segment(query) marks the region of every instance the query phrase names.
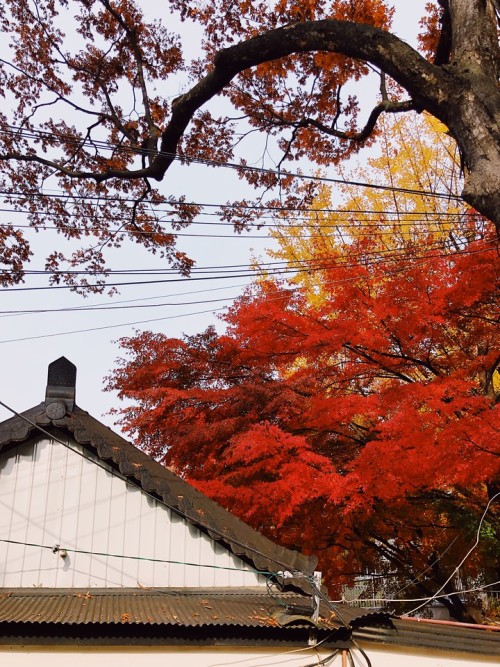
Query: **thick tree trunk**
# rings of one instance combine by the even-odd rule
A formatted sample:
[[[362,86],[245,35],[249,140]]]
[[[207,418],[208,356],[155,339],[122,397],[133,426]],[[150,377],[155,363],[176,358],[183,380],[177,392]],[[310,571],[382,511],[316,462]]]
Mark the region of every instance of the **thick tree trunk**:
[[[448,104],[433,114],[445,123],[456,140],[462,155],[465,179],[465,184],[462,196],[473,207],[495,223],[498,233],[500,234],[500,97],[497,91],[491,91],[489,86],[468,73],[464,74],[452,65],[448,69],[454,71],[456,84],[450,92]]]
[[[467,202],[478,211],[494,222],[499,236],[500,236],[500,145],[498,134],[498,128],[491,124],[482,104],[475,100],[472,104],[468,102],[462,104],[462,112],[451,128],[463,155],[465,176],[465,185],[462,195]],[[461,131],[460,136],[457,131]]]
[[[465,178],[464,199],[494,222],[500,235],[500,96],[498,88],[498,79],[500,60],[495,6],[491,0],[449,0],[451,21],[452,41],[449,65],[444,66],[456,81],[456,90],[448,106],[443,108],[443,119],[452,132],[461,150],[464,162]]]

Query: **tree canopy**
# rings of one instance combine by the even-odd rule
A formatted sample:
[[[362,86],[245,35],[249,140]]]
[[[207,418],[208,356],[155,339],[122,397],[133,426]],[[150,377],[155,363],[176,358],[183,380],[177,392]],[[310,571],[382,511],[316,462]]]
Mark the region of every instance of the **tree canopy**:
[[[223,334],[212,329],[179,339],[148,332],[120,341],[125,355],[110,379],[110,387],[133,403],[121,410],[121,423],[147,451],[263,532],[287,545],[319,554],[321,567],[331,588],[367,571],[388,577],[386,589],[407,598],[429,596],[442,585],[446,594],[455,592],[456,579],[447,580],[473,541],[485,505],[498,494],[500,413],[499,262],[495,239],[485,222],[470,210],[457,211],[453,201],[430,213],[422,197],[401,195],[397,216],[388,218],[383,197],[375,210],[369,196],[355,201],[345,192],[345,214],[329,213],[327,192],[318,201],[320,219],[309,213],[314,226],[293,220],[279,224],[277,253],[296,274],[286,283],[264,274],[227,312]],[[416,179],[453,184],[456,167],[447,142],[425,118],[417,129],[420,147],[412,153],[416,167],[398,175],[411,190]],[[480,543],[459,573],[472,587],[498,579],[498,509],[495,504],[484,523]],[[399,119],[399,140],[385,146],[372,165],[385,179],[388,169],[398,168],[386,158],[394,155],[404,161],[409,132]],[[468,619],[461,599],[452,595],[444,600],[456,619]]]
[[[127,355],[114,374],[110,386],[134,404],[123,410],[122,423],[147,451],[263,532],[287,545],[318,553],[329,584],[341,582],[343,576],[366,571],[390,571],[409,582],[435,563],[437,553],[443,555],[434,571],[417,581],[420,592],[430,596],[457,562],[457,553],[470,543],[487,500],[498,491],[500,418],[499,399],[498,255],[488,242],[480,238],[467,243],[466,249],[445,254],[429,243],[422,249],[409,248],[404,259],[372,253],[373,241],[354,240],[348,257],[332,251],[323,261],[323,299],[313,306],[301,291],[266,280],[236,303],[226,316],[227,332],[218,335],[213,329],[180,340],[146,332],[120,342]],[[492,522],[473,560],[461,572],[471,582],[498,570],[498,535]],[[460,602],[456,598],[449,603],[456,615]],[[449,552],[446,547],[459,535],[459,543]]]
[[[465,178],[462,198],[498,226],[500,222],[500,147],[498,74],[497,3],[493,0],[441,0],[429,3],[422,24],[420,52],[391,33],[392,4],[383,0],[334,0],[257,2],[223,0],[203,4],[172,0],[164,9],[203,30],[203,55],[190,62],[184,56],[180,37],[168,27],[166,17],[154,22],[131,0],[5,0],[0,9],[0,27],[9,40],[0,61],[0,91],[6,103],[0,117],[1,189],[8,204],[28,212],[31,226],[42,227],[48,216],[66,238],[97,237],[91,245],[77,250],[67,262],[60,249],[54,249],[45,263],[49,271],[63,270],[54,279],[76,280],[66,268],[83,265],[96,276],[104,272],[106,247],[120,245],[126,236],[163,256],[181,271],[188,273],[192,262],[175,247],[175,232],[195,218],[199,209],[156,188],[176,159],[234,166],[261,193],[279,189],[281,206],[301,206],[310,203],[313,191],[297,196],[295,178],[286,173],[286,164],[306,159],[323,166],[334,165],[374,138],[381,115],[424,109],[444,123],[459,147]],[[6,267],[0,275],[4,285],[21,280],[31,249],[21,230],[9,223],[0,232],[0,258]],[[243,134],[255,132],[274,137],[283,155],[272,169],[251,169],[237,149]],[[379,98],[360,124],[360,102],[351,86],[374,70],[380,78]],[[248,222],[248,212],[240,202],[227,217],[243,228]],[[154,208],[167,202],[175,213],[172,224],[166,225]],[[211,100],[222,95],[238,115],[217,111]],[[189,76],[188,90],[173,99],[182,76]]]

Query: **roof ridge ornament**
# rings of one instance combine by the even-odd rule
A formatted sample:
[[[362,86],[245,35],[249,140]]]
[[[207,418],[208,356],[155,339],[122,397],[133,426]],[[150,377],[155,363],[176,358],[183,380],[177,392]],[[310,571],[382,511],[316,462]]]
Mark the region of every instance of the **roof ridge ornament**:
[[[51,419],[60,419],[68,412],[72,411],[75,405],[76,387],[76,378],[77,370],[74,364],[64,357],[61,357],[48,365],[48,375],[45,399],[46,409],[47,416]]]

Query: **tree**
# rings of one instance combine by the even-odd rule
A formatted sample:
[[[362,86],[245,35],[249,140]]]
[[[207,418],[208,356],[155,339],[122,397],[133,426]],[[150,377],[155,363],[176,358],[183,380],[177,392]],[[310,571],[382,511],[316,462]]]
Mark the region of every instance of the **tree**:
[[[2,94],[16,105],[12,115],[0,114],[0,160],[3,165],[2,187],[9,203],[28,209],[32,226],[40,226],[49,213],[66,238],[95,234],[100,244],[74,253],[72,265],[86,264],[95,275],[104,272],[103,248],[121,243],[126,234],[153,250],[157,250],[182,271],[189,272],[190,260],[175,249],[175,231],[192,220],[197,208],[160,194],[151,183],[162,180],[175,159],[200,159],[214,163],[233,161],[241,133],[257,131],[275,136],[283,152],[278,171],[248,169],[243,157],[238,164],[242,174],[254,186],[291,188],[285,206],[301,206],[311,198],[299,199],[293,195],[294,177],[282,173],[283,162],[306,158],[322,165],[334,164],[373,137],[381,114],[426,110],[445,124],[460,148],[465,176],[463,199],[500,227],[500,149],[497,28],[498,4],[495,0],[438,0],[439,7],[430,2],[423,23],[421,54],[390,32],[392,9],[384,0],[343,0],[300,2],[278,0],[274,3],[224,0],[200,4],[171,0],[170,10],[203,27],[205,58],[184,66],[179,38],[160,23],[148,22],[133,0],[6,0],[0,11],[1,29],[11,40],[11,54],[1,61]],[[5,284],[21,279],[29,248],[17,229],[6,227],[2,233],[2,258],[10,269],[0,275]],[[349,90],[350,83],[363,80],[372,67],[380,74],[380,98],[363,126],[357,126],[358,100]],[[208,103],[220,93],[246,117],[243,128],[226,117],[217,117]],[[175,81],[184,68],[197,82],[187,91],[169,103],[166,79]],[[167,231],[151,207],[167,202],[178,212],[173,227]],[[47,267],[56,271],[65,261],[58,249],[48,258]],[[43,187],[47,183],[58,185],[67,198],[51,198]],[[241,205],[232,218],[244,228],[248,220]],[[95,202],[107,202],[96,210]],[[75,280],[68,271],[65,280]]]
[[[323,571],[331,587],[366,569],[392,576],[396,589],[405,588],[404,597],[429,596],[443,584],[445,593],[454,593],[455,580],[446,581],[474,540],[480,517],[488,501],[498,494],[500,417],[498,280],[500,264],[491,235],[475,231],[458,248],[436,245],[432,232],[396,252],[381,253],[374,238],[353,237],[347,255],[337,247],[315,267],[322,279],[322,300],[309,300],[308,292],[263,278],[226,313],[226,333],[218,334],[212,329],[180,340],[146,332],[120,342],[126,355],[110,379],[110,387],[135,404],[121,410],[121,423],[147,451],[266,534],[287,545],[319,553]],[[499,579],[498,506],[493,506],[483,525],[480,543],[461,570],[462,579],[474,585]],[[443,599],[456,619],[469,619],[459,596]]]
[[[460,191],[463,184],[458,151],[455,143],[437,120],[426,113],[381,118],[377,147],[380,154],[368,158],[364,167],[358,167],[346,174],[346,184],[341,186],[342,196],[339,203],[338,192],[333,202],[332,188],[323,185],[307,214],[283,211],[276,218],[276,224],[269,229],[278,246],[269,250],[270,257],[286,262],[289,269],[305,268],[316,264],[324,257],[328,258],[334,246],[347,255],[352,237],[371,237],[380,252],[387,252],[413,244],[418,244],[422,235],[432,234],[438,248],[444,242],[458,248],[466,236],[485,229],[486,221],[473,213],[466,203],[455,199],[452,193]],[[301,270],[293,278],[293,282],[307,290],[309,300],[321,299],[323,279],[320,272]],[[350,183],[365,181],[382,187],[390,183],[393,189],[361,189]],[[442,198],[421,193],[442,191]]]

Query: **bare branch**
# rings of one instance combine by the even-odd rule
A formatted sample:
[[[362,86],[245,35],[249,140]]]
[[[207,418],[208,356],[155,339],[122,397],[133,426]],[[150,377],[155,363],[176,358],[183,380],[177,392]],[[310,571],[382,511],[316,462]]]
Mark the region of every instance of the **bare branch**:
[[[143,160],[147,156],[149,163],[153,161],[161,131],[154,121],[151,114],[149,95],[147,90],[146,79],[144,73],[144,59],[137,38],[136,30],[130,28],[123,18],[110,4],[107,0],[101,0],[101,3],[120,25],[129,39],[130,45],[135,57],[137,68],[137,74],[141,91],[144,111],[144,115],[148,129],[148,136],[143,145],[144,151]]]
[[[416,109],[413,100],[407,100],[402,102],[398,102],[382,101],[373,109],[365,126],[361,131],[355,133],[347,131],[342,131],[338,130],[333,127],[329,127],[318,121],[312,118],[306,118],[296,123],[292,123],[282,122],[283,125],[292,125],[297,128],[312,126],[324,133],[337,138],[359,142],[365,141],[372,133],[375,128],[378,119],[382,113],[401,113]]]

